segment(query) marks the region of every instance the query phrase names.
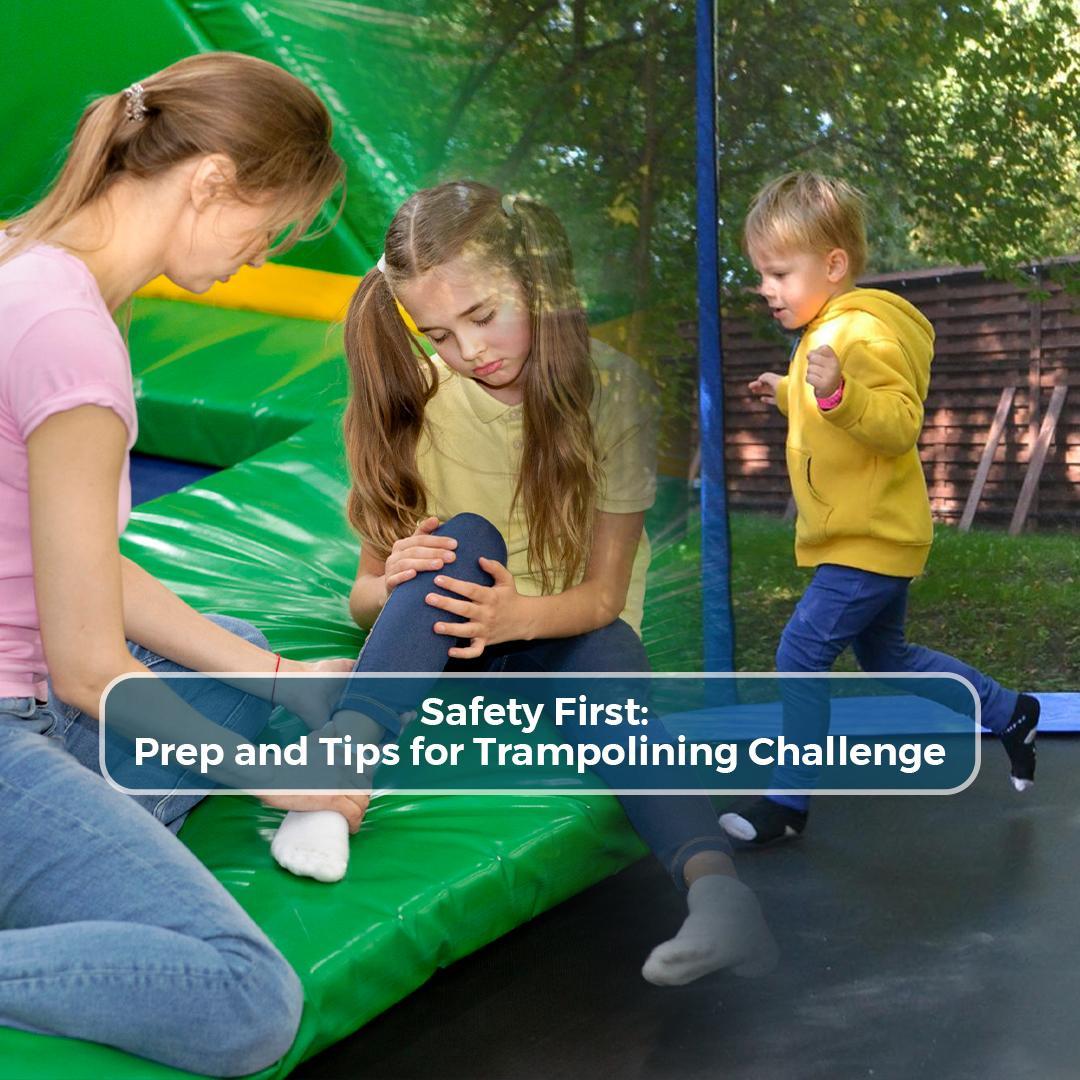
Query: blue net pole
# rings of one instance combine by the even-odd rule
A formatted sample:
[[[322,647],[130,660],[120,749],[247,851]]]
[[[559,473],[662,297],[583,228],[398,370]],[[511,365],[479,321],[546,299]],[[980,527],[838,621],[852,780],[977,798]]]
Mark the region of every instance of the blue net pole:
[[[699,332],[699,391],[701,456],[702,588],[705,669],[712,671],[733,670],[733,621],[730,590],[730,540],[727,513],[724,453],[722,362],[720,329],[716,119],[716,91],[714,38],[715,26],[713,0],[698,0],[696,25],[697,237]]]

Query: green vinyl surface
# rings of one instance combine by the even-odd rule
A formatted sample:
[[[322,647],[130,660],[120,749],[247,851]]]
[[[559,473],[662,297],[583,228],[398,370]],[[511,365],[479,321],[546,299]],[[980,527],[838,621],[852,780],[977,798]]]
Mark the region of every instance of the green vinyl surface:
[[[137,510],[123,541],[125,551],[201,610],[242,616],[265,631],[274,647],[300,659],[355,653],[362,637],[348,618],[346,599],[359,551],[344,522],[345,476],[336,434],[338,407],[346,392],[339,329],[312,322],[170,302],[136,301],[130,334],[143,452],[232,468]],[[644,850],[611,797],[378,797],[353,845],[349,875],[335,886],[294,878],[272,864],[268,840],[281,815],[238,795],[211,798],[191,814],[181,836],[281,948],[303,979],[307,1005],[297,1042],[282,1063],[262,1076],[284,1076],[302,1059],[345,1036],[423,983],[432,973],[623,866]],[[119,90],[178,58],[199,50],[233,49],[265,57],[302,77],[325,98],[334,116],[335,144],[348,165],[349,199],[340,220],[324,239],[295,248],[286,261],[355,275],[375,262],[393,208],[419,184],[439,180],[449,121],[471,79],[471,60],[455,53],[422,2],[386,0],[362,4],[284,0],[267,6],[227,0],[71,0],[60,6],[22,2],[6,13],[9,49],[0,104],[9,138],[0,159],[0,218],[18,213],[42,192],[88,98]],[[678,528],[687,513],[677,492],[650,519],[655,554],[644,633],[655,668],[667,671],[698,666],[700,602],[696,546]],[[0,1028],[0,1080],[161,1077],[179,1073],[101,1046]]]
[[[435,971],[620,868],[644,851],[612,796],[409,796],[378,796],[353,843],[349,874],[334,886],[295,878],[273,864],[268,843],[280,815],[243,796],[212,797],[192,813],[180,836],[262,926],[300,973],[307,999],[301,1031],[288,1057],[263,1076],[283,1076],[298,1062],[351,1032],[423,983]],[[345,479],[335,423],[323,420],[257,457],[135,511],[122,543],[125,551],[200,609],[248,618],[266,632],[273,647],[300,658],[353,654],[362,637],[347,614],[347,592],[356,567],[357,547],[342,517]],[[178,1073],[105,1047],[0,1028],[0,1080],[159,1077]]]
[[[140,299],[135,302],[128,336],[141,429],[136,449],[146,454],[227,467],[283,440],[320,416],[336,415],[348,391],[340,325],[173,301]]]

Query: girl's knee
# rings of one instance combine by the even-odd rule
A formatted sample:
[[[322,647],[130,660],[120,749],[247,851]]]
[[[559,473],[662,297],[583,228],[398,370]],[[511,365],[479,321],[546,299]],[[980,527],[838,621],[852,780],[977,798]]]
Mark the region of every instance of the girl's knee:
[[[440,526],[436,531],[436,535],[451,536],[457,540],[460,548],[467,544],[471,552],[475,550],[479,555],[505,563],[507,555],[505,541],[499,530],[489,521],[481,515],[467,512],[455,515]]]

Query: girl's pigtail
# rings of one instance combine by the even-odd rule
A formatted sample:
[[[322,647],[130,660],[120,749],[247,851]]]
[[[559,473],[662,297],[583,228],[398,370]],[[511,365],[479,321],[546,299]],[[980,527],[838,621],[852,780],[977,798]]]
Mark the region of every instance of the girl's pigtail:
[[[364,277],[351,300],[345,323],[345,346],[352,390],[344,417],[344,437],[352,482],[347,505],[348,520],[377,556],[385,557],[397,539],[411,534],[426,510],[427,495],[417,465],[417,447],[423,427],[425,406],[436,390],[436,371],[407,328],[383,273],[376,267]]]
[[[529,567],[540,579],[545,593],[569,586],[583,571],[591,548],[596,504],[602,479],[591,416],[596,384],[586,315],[575,283],[571,250],[564,229],[553,211],[538,202],[516,197],[509,208],[508,225],[518,231],[517,262],[532,309],[532,349],[524,380],[524,447],[515,500],[520,500],[529,524]]]

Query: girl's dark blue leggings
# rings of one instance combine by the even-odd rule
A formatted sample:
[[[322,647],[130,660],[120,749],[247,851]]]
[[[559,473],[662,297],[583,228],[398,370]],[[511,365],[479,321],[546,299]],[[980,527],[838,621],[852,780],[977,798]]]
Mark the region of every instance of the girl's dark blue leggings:
[[[479,672],[649,672],[646,652],[637,634],[622,620],[574,637],[510,642],[489,647],[475,662],[447,658],[453,639],[432,630],[436,622],[465,621],[426,603],[427,594],[457,595],[434,584],[435,571],[422,573],[394,589],[370,633],[356,665],[354,672],[474,671]],[[617,797],[633,827],[669,872],[678,888],[685,889],[684,868],[690,858],[701,851],[731,852],[730,845],[707,796],[626,795]],[[500,532],[482,516],[460,513],[436,530],[436,535],[449,535],[457,539],[456,560],[440,573],[486,586],[493,581],[478,565],[480,556],[506,563],[506,547]],[[413,707],[416,701],[380,702],[363,693],[364,683],[354,678],[339,707],[369,714],[396,734],[400,731],[399,713]],[[561,731],[571,739],[580,732],[593,741],[600,737],[600,729],[568,726]],[[618,772],[600,765],[594,771],[609,784],[618,784]]]

